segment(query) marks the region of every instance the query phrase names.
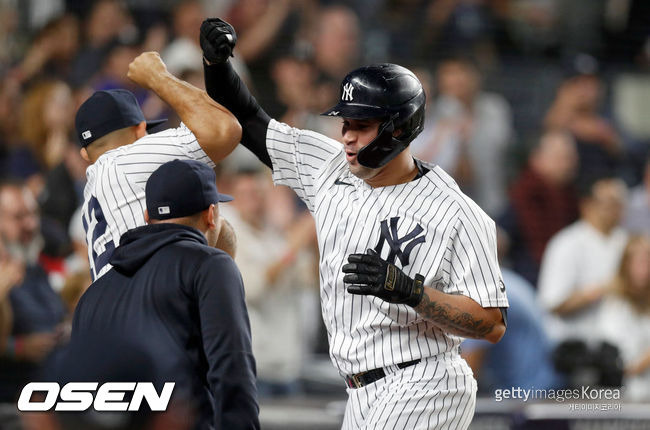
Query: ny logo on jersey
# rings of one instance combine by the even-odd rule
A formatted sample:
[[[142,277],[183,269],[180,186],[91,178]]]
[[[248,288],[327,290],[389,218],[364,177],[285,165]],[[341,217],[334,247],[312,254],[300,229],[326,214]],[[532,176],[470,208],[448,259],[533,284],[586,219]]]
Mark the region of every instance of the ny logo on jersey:
[[[347,82],[343,87],[343,90],[341,99],[344,101],[352,101],[353,99],[352,93],[354,89],[354,88],[351,83]]]
[[[390,220],[390,229],[387,220],[381,221],[381,231],[380,238],[375,250],[380,256],[385,242],[387,242],[390,250],[389,254],[386,260],[393,265],[398,257],[403,267],[408,266],[410,255],[414,247],[419,244],[425,242],[424,234],[420,235],[424,229],[418,224],[408,233],[404,236],[400,238],[397,231],[397,223],[401,217],[392,217]],[[402,251],[402,244],[406,245]]]

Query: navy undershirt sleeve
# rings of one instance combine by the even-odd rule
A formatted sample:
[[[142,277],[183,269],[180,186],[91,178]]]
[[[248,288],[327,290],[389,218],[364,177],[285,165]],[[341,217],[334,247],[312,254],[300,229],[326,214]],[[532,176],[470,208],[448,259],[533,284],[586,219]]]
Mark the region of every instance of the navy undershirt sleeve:
[[[255,154],[260,161],[272,169],[271,160],[266,147],[266,131],[271,118],[259,105],[246,86],[234,70],[229,62],[221,64],[208,65],[204,63],[204,75],[206,90],[209,96],[232,112],[241,124],[242,128],[242,138],[241,143],[248,149]]]

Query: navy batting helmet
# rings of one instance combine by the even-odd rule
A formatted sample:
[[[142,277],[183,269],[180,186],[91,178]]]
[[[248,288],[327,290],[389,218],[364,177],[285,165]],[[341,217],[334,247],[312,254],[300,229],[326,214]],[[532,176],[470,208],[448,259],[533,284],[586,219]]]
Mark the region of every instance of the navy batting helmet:
[[[321,115],[336,116],[353,119],[381,119],[382,121],[376,138],[358,152],[357,159],[361,165],[371,168],[378,168],[384,166],[406,148],[410,143],[423,129],[426,96],[420,82],[412,72],[401,66],[387,63],[362,67],[349,73],[342,82],[339,103]],[[400,134],[394,138],[393,133],[397,129],[401,130]]]

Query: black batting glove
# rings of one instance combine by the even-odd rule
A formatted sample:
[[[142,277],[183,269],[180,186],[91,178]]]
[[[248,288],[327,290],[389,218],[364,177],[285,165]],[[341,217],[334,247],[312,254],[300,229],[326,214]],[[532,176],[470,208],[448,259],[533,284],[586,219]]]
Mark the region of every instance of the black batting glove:
[[[210,64],[220,64],[225,63],[232,54],[237,38],[234,28],[228,23],[218,18],[210,18],[204,20],[200,28],[200,44],[203,51],[204,59]]]
[[[348,284],[347,291],[352,294],[363,295],[372,295],[391,303],[404,304],[414,307],[421,302],[424,291],[424,277],[418,273],[413,280],[400,269],[384,260],[373,249],[368,249],[366,254],[352,254],[348,256],[348,263],[343,266],[342,271],[346,274],[343,279],[344,283]]]

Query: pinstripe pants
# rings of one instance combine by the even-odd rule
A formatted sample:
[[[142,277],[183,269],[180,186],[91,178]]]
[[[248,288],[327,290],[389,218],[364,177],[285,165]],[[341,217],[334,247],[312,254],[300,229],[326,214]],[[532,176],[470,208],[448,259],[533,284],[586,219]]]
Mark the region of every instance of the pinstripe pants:
[[[447,353],[437,357],[428,358],[413,366],[398,370],[371,384],[360,388],[347,388],[349,398],[346,407],[342,430],[368,430],[393,429],[398,430],[467,429],[473,417],[475,406],[477,385],[470,368],[462,358],[456,354]]]

